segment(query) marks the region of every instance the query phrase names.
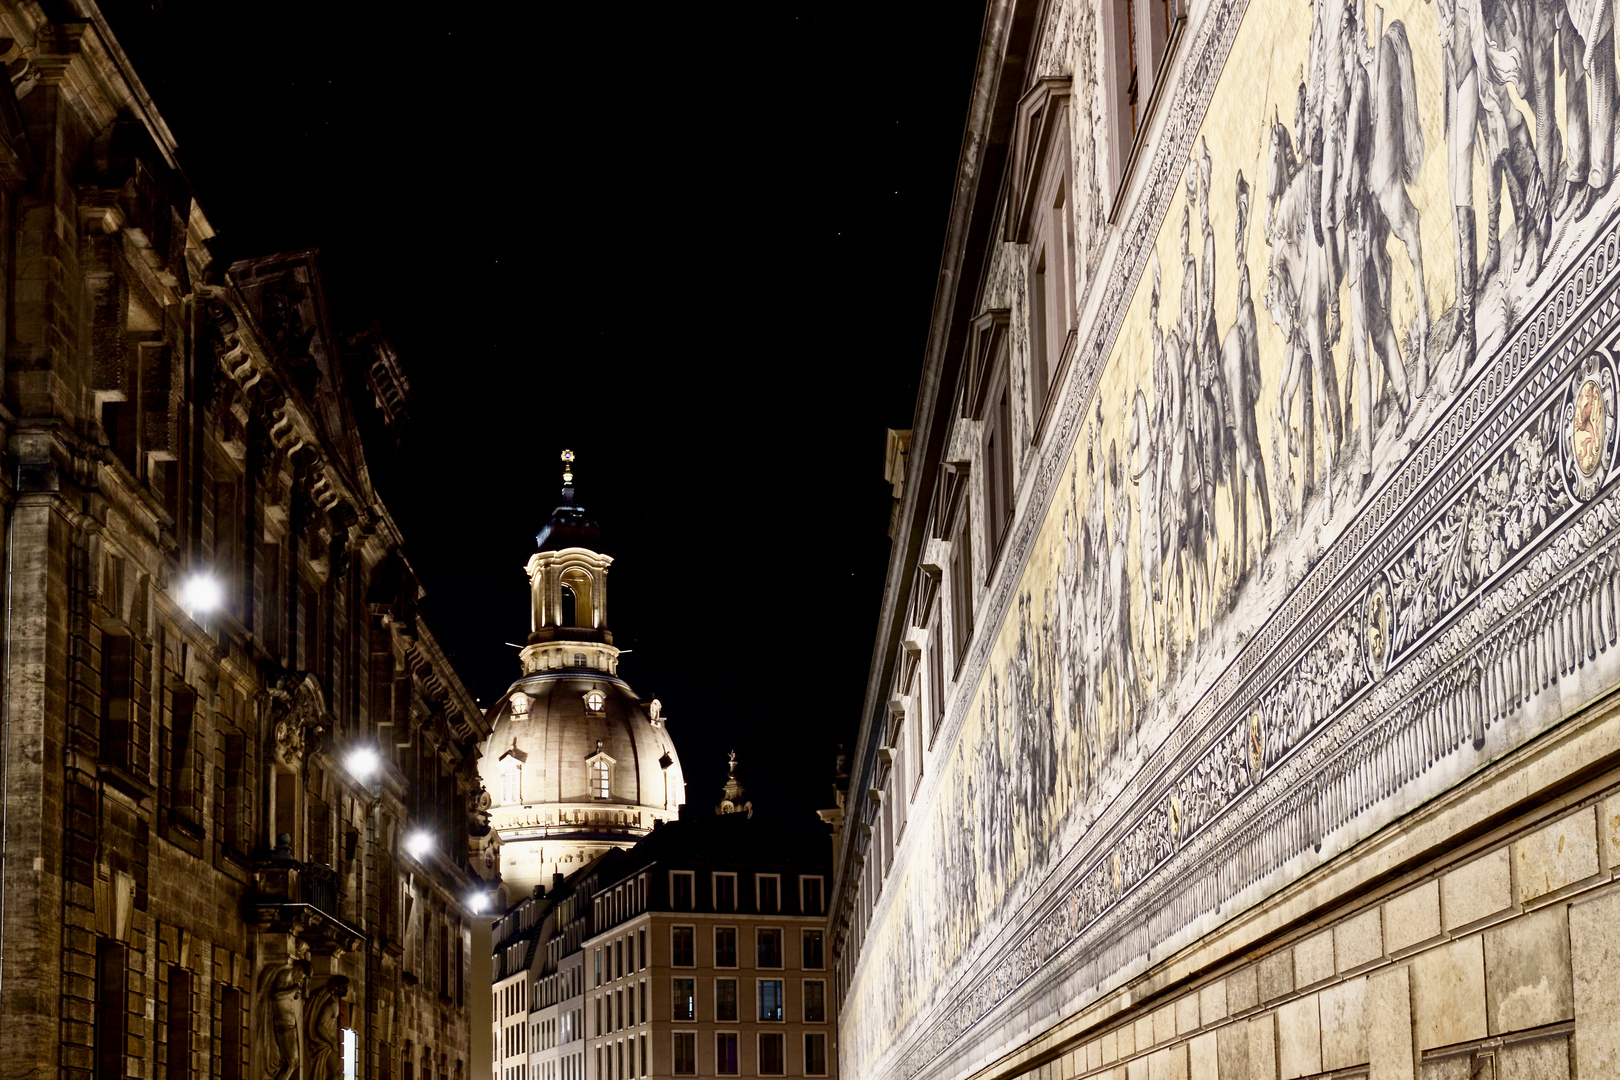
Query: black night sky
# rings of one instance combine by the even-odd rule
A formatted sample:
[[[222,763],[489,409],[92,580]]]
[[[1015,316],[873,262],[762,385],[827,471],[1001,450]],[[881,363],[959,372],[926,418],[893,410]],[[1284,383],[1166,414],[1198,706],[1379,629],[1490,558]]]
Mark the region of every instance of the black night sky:
[[[397,455],[374,447],[370,464],[428,589],[427,615],[476,695],[488,704],[518,674],[514,648],[528,631],[524,562],[559,493],[559,450],[575,449],[580,499],[603,525],[603,548],[616,559],[609,586],[609,624],[626,656],[620,671],[642,695],[662,698],[698,812],[718,801],[726,750],[736,748],[750,795],[762,811],[801,812],[829,804],[835,745],[855,737],[888,553],[884,428],[910,426],[983,9],[981,5],[767,4],[653,5],[454,4],[416,7],[340,0],[227,3],[210,0],[103,0],[103,10],[177,138],[182,164],[230,259],[317,247],[339,330],[381,322],[398,347],[414,392],[414,421]]]

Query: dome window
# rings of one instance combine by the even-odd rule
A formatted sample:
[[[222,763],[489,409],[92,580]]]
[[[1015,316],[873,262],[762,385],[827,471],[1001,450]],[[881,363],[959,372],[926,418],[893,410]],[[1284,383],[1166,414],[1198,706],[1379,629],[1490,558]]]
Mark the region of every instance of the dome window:
[[[588,716],[604,716],[605,695],[599,688],[593,688],[583,696]]]
[[[616,761],[602,749],[601,741],[597,739],[595,752],[586,759],[589,771],[590,794],[593,799],[604,800],[611,798],[612,768]]]
[[[529,712],[531,700],[525,693],[518,691],[511,696],[511,710],[514,717],[525,717]]]
[[[587,659],[585,653],[575,653],[573,658],[574,666],[579,667],[587,667]]]

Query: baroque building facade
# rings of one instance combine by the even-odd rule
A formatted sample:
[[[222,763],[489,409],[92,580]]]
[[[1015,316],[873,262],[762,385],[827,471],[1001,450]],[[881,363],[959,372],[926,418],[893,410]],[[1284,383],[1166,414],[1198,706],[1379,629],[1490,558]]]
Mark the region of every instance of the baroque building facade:
[[[889,440],[893,548],[858,741],[838,780],[832,925],[842,1071],[861,1076],[1600,1076],[1620,1073],[1620,770],[1620,498],[1615,389],[1620,237],[1613,5],[1514,0],[1265,5],[1238,0],[992,0],[987,6],[914,422]]]
[[[370,478],[359,432],[401,419],[408,389],[390,346],[374,332],[346,338],[334,331],[312,251],[222,265],[211,253],[212,228],[175,164],[175,142],[94,4],[0,3],[0,38],[10,78],[0,89],[0,253],[5,374],[0,422],[4,437],[4,818],[0,822],[0,1054],[7,1076],[124,1077],[472,1077],[466,1001],[472,900],[480,892],[476,756],[487,722],[418,612],[422,589]]]

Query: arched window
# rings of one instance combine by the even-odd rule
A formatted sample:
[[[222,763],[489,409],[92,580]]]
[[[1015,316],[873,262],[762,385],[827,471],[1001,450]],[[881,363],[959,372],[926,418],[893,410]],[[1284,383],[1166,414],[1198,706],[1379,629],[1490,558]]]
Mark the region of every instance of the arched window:
[[[570,627],[577,625],[577,601],[575,592],[568,584],[560,585],[561,601],[561,626]]]

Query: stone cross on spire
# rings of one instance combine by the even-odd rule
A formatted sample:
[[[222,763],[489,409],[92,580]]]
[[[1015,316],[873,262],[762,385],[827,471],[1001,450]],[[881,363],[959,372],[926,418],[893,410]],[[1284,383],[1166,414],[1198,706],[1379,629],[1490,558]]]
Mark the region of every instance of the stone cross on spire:
[[[734,750],[728,754],[728,777],[723,788],[723,798],[716,808],[716,814],[744,813],[750,818],[752,814],[752,802],[743,800],[744,788],[736,776],[737,758]]]

